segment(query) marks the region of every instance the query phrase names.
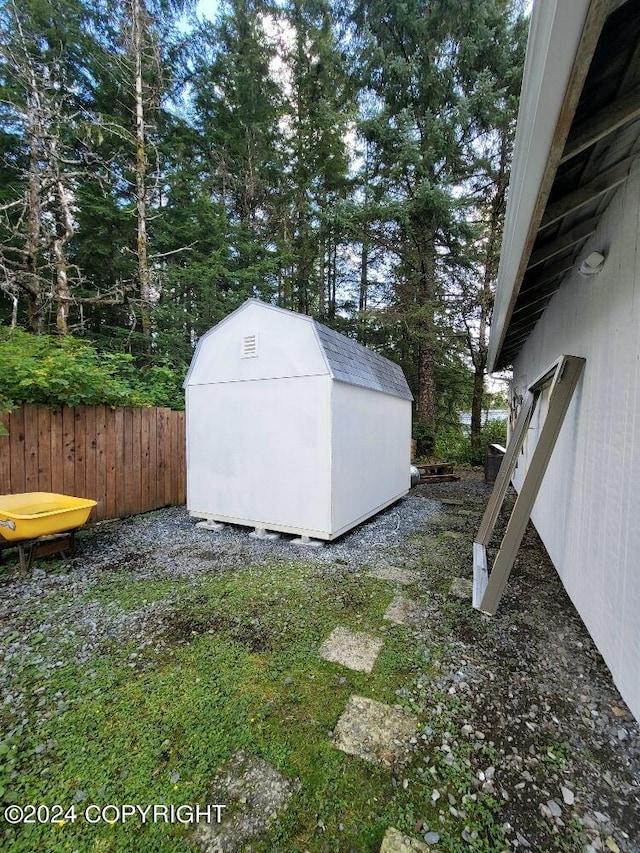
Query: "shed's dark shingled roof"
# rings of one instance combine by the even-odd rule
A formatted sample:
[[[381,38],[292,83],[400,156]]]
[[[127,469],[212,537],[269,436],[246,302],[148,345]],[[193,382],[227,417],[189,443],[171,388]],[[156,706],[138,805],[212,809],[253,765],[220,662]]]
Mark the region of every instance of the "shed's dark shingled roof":
[[[335,379],[354,385],[375,390],[408,400],[413,399],[410,389],[400,366],[339,333],[313,320],[314,325],[330,369]]]

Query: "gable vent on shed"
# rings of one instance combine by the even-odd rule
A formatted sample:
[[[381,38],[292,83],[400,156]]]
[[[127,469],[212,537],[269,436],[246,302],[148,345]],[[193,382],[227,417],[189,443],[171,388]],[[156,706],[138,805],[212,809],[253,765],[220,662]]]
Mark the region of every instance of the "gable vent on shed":
[[[250,334],[243,337],[242,343],[241,356],[242,358],[257,357],[258,353],[258,334]]]

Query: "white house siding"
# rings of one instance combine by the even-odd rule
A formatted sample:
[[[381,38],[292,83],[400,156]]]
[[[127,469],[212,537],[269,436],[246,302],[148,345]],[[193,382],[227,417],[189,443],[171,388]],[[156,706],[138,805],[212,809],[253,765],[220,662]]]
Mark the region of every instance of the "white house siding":
[[[187,410],[200,413],[188,419],[187,458],[188,462],[187,503],[191,513],[242,524],[262,526],[286,532],[323,536],[330,530],[331,491],[329,459],[330,390],[332,380],[328,375],[196,385],[187,388]]]
[[[575,272],[562,285],[535,328],[514,365],[514,385],[522,387],[532,382],[562,353],[585,357],[586,363],[531,516],[571,598],[608,665],[616,683],[635,716],[640,719],[640,255],[640,163],[636,165],[625,185],[619,190],[578,260],[597,249],[608,256],[601,274],[588,279]],[[534,421],[513,479],[518,489],[538,430]]]
[[[331,462],[333,481],[332,526],[337,534],[353,525],[354,519],[363,520],[407,493],[410,486],[411,401],[338,382],[334,382],[332,388],[333,423],[340,427],[332,430],[332,453]]]

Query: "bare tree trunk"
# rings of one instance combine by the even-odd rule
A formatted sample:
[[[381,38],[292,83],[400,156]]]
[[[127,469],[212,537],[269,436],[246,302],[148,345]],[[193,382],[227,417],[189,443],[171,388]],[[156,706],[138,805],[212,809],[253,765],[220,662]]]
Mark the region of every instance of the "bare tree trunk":
[[[40,334],[43,330],[42,298],[41,287],[38,272],[38,254],[40,239],[41,218],[40,213],[41,177],[38,135],[35,122],[30,128],[30,158],[28,178],[28,202],[24,265],[25,269],[24,278],[24,289],[28,295],[28,305],[27,310],[29,325],[33,332]]]
[[[69,307],[71,300],[68,277],[68,263],[66,255],[66,245],[73,236],[75,232],[69,199],[60,173],[56,138],[52,136],[49,143],[51,164],[55,171],[55,192],[57,200],[56,213],[56,226],[52,244],[56,283],[55,288],[55,300],[57,304],[56,319],[56,326],[59,334],[64,335],[68,334],[68,323]]]
[[[28,79],[28,88],[26,117],[29,142],[29,155],[27,217],[24,262],[24,271],[22,285],[28,296],[27,312],[30,326],[33,332],[39,333],[43,332],[44,319],[42,309],[42,289],[38,269],[38,257],[40,248],[41,226],[42,168],[41,158],[44,133],[44,116],[38,83],[30,57],[26,40],[22,31],[17,10],[14,3],[14,18],[20,31],[25,75]]]

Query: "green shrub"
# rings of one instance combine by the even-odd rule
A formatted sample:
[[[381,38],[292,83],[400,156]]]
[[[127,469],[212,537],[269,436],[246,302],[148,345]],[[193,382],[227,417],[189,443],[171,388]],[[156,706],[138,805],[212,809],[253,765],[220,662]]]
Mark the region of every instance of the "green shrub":
[[[481,431],[482,444],[483,448],[487,445],[496,443],[506,447],[507,440],[507,419],[501,419],[499,420],[489,420],[483,427]]]
[[[435,451],[436,441],[436,432],[430,427],[419,421],[415,421],[413,425],[412,437],[416,442],[416,454],[418,458],[427,458],[432,456]]]
[[[130,354],[118,352],[99,352],[89,343],[70,336],[59,338],[44,335],[38,336],[17,329],[0,331],[0,363],[3,367],[0,382],[0,411],[25,403],[52,405],[105,405],[140,407],[156,405],[182,409],[184,405],[181,389],[181,376],[167,365],[155,365],[141,371]]]
[[[462,463],[472,463],[472,454],[469,427],[460,424],[441,429],[436,433],[434,455],[442,461],[452,461]],[[489,420],[481,429],[481,444],[483,456],[487,445],[495,443],[505,446],[507,438],[507,420]]]

